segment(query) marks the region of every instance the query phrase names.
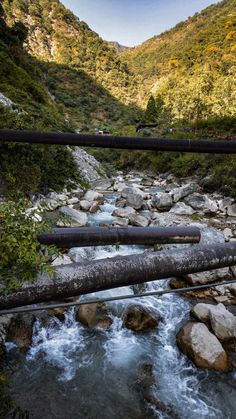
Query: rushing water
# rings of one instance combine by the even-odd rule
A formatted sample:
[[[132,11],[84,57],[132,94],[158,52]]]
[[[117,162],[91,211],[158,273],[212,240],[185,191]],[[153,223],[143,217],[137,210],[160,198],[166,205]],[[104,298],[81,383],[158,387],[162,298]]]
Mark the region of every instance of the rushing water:
[[[16,355],[16,349],[9,344],[9,356],[12,361],[14,372],[12,379],[12,396],[24,408],[30,412],[30,418],[41,419],[59,418],[64,419],[102,418],[106,419],[169,418],[173,416],[147,407],[135,386],[139,365],[146,363],[152,364],[154,368],[155,384],[152,391],[155,397],[168,405],[172,405],[177,417],[185,419],[214,418],[236,418],[236,389],[228,384],[229,374],[220,374],[199,370],[181,354],[176,345],[175,335],[180,326],[188,320],[191,302],[177,295],[170,294],[160,297],[137,298],[135,302],[159,314],[161,318],[158,328],[146,333],[135,333],[122,326],[122,313],[130,301],[109,302],[113,315],[113,324],[110,330],[89,330],[75,321],[74,309],[69,310],[63,323],[54,317],[46,327],[39,320],[35,323],[32,347],[26,355]],[[78,258],[86,252],[87,258],[94,259],[139,253],[144,250],[137,246],[121,246],[119,250],[111,246],[96,248],[89,252],[85,249],[78,249]],[[90,216],[90,225],[111,222],[114,218],[111,214],[115,207],[116,195],[106,197],[108,202],[101,207],[101,212]],[[114,296],[122,294],[131,294],[135,291],[131,286],[102,292],[88,296]],[[166,287],[168,281],[156,281],[146,285],[149,291]]]

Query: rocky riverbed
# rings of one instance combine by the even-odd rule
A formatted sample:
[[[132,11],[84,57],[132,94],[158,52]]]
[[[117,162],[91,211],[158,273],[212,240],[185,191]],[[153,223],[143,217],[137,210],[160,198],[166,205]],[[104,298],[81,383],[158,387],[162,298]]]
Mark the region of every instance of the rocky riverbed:
[[[131,303],[127,301],[84,306],[79,309],[59,310],[28,316],[1,318],[1,338],[7,342],[8,358],[14,366],[12,378],[12,396],[35,418],[85,418],[179,417],[184,418],[233,418],[236,410],[235,396],[236,378],[236,283],[195,293],[157,297],[139,298]],[[198,226],[202,232],[201,243],[222,243],[236,240],[236,204],[233,199],[217,194],[207,194],[202,191],[202,180],[195,178],[177,179],[170,174],[155,176],[133,172],[126,174],[119,172],[115,179],[93,179],[92,187],[85,191],[79,187],[73,191],[59,194],[52,192],[47,196],[35,197],[31,205],[37,210],[36,216],[40,221],[45,205],[50,214],[56,214],[55,223],[59,226],[111,225],[116,226]],[[136,294],[140,291],[179,287],[236,278],[236,268],[226,268],[163,281],[155,281],[142,286],[128,287],[99,293],[92,295],[98,297],[124,294]],[[153,251],[153,247],[127,246],[105,246],[96,248],[73,248],[64,256],[55,260],[54,265],[77,263],[107,257]],[[183,245],[154,246],[156,251]]]

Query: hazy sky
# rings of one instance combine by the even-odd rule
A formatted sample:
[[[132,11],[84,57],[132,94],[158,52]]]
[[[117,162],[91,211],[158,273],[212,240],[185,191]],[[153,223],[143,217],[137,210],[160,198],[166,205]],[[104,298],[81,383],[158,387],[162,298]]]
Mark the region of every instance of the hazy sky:
[[[82,20],[83,20],[104,39],[110,41],[117,41],[126,46],[134,46],[163,31],[172,27],[179,22],[210,5],[219,2],[216,0],[60,0],[70,9]]]

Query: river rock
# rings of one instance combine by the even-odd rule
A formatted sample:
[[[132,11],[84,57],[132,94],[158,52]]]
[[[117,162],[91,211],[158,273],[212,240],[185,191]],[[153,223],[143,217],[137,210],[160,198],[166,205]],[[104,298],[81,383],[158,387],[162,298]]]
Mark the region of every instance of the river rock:
[[[70,205],[74,205],[78,203],[79,203],[79,198],[77,197],[73,197],[69,198],[67,202],[69,206]]]
[[[120,182],[116,182],[113,186],[113,190],[118,192],[122,192],[125,187],[126,189],[127,185],[124,183]]]
[[[80,202],[80,206],[81,210],[85,211],[89,211],[90,208],[92,204],[93,203],[86,200],[81,200]]]
[[[112,185],[112,184],[111,180],[107,179],[102,179],[94,182],[93,183],[93,188],[94,186],[97,191],[105,191],[110,189]]]
[[[227,340],[232,338],[236,338],[236,317],[230,312],[226,309],[224,305],[220,303],[217,306],[213,306],[209,308],[209,318],[213,332],[218,338],[218,339],[222,341]]]
[[[131,207],[126,207],[124,208],[119,208],[113,211],[112,215],[115,216],[122,218],[128,218],[131,214],[135,214],[137,212]]]
[[[187,205],[183,202],[177,202],[174,207],[171,208],[170,213],[173,213],[177,215],[192,215],[196,212],[191,206]]]
[[[127,227],[129,223],[129,219],[123,218],[118,218],[112,222],[112,225],[118,227]]]
[[[123,323],[127,328],[137,332],[147,331],[148,330],[156,328],[158,324],[159,319],[158,316],[155,316],[152,314],[145,308],[140,305],[132,304],[130,304],[125,311],[123,315]]]
[[[213,269],[215,270],[206,271],[198,273],[186,275],[184,278],[192,285],[205,284],[218,281],[225,280],[230,278],[230,272],[229,268],[225,267],[227,268]]]
[[[54,266],[67,265],[72,263],[72,261],[69,256],[65,255],[63,255],[58,257],[52,262],[52,266]]]
[[[71,223],[71,227],[76,227],[76,226],[80,227],[85,226],[87,225],[88,219],[87,214],[81,211],[77,210],[74,209],[68,206],[62,206],[59,211],[66,216],[72,219],[73,220]]]
[[[93,202],[89,210],[90,213],[96,213],[98,210],[100,205],[99,202],[95,201],[96,202]]]
[[[112,324],[113,323],[112,319],[109,314],[106,305],[103,303],[94,303],[90,304],[85,304],[80,306],[76,313],[76,320],[83,324],[83,325],[88,327],[91,328],[100,328],[105,329],[109,328]]]
[[[207,213],[215,213],[218,211],[218,207],[217,203],[206,196],[198,193],[195,193],[188,196],[184,199],[185,203],[189,205],[195,210],[201,211],[201,210]]]
[[[168,193],[162,192],[158,192],[152,199],[152,203],[154,207],[160,211],[169,211],[173,204],[172,196]]]
[[[236,217],[236,204],[232,204],[234,205],[230,205],[227,209],[227,212],[228,216],[235,217]]]
[[[65,320],[65,309],[63,308],[54,308],[49,314],[54,317],[55,317],[62,322],[66,321]]]
[[[133,214],[129,215],[129,221],[131,225],[141,227],[147,227],[149,223],[149,220],[145,217],[138,214]]]
[[[134,189],[132,189],[132,192],[127,193],[126,202],[128,204],[126,205],[138,210],[141,208],[143,204],[143,198],[142,194],[138,191]],[[123,193],[122,191],[122,195],[123,197]]]
[[[180,200],[193,193],[197,191],[199,187],[197,184],[198,183],[188,183],[188,184],[181,186],[183,187],[176,188],[171,191],[171,194],[173,198],[173,201],[176,203]]]
[[[189,322],[178,332],[177,337],[177,343],[179,347],[182,351],[197,367],[202,368],[206,368],[211,370],[222,371],[228,371],[228,359],[227,355],[220,342],[208,329],[205,324],[201,323],[197,323]]]
[[[104,198],[103,194],[100,193],[96,191],[90,190],[88,190],[85,194],[83,199],[90,202],[97,201],[100,203],[100,204],[104,202],[105,198]]]
[[[30,314],[20,314],[15,317],[13,317],[10,323],[7,333],[6,337],[6,341],[14,342],[20,349],[24,351],[28,349],[32,342],[33,331],[33,327],[35,320],[35,319],[34,315]]]

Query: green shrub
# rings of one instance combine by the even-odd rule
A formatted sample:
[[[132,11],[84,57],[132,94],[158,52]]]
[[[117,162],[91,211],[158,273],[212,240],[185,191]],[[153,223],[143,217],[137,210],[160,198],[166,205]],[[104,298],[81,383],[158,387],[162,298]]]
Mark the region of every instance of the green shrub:
[[[29,206],[26,200],[20,200],[17,202],[11,201],[0,204],[0,281],[4,292],[8,292],[17,288],[26,281],[31,281],[35,279],[38,272],[43,271],[50,273],[52,272],[51,260],[59,255],[59,253],[54,246],[45,246],[40,244],[37,239],[38,235],[43,231],[48,230],[49,227],[42,222],[37,222],[35,218],[36,214]]]

